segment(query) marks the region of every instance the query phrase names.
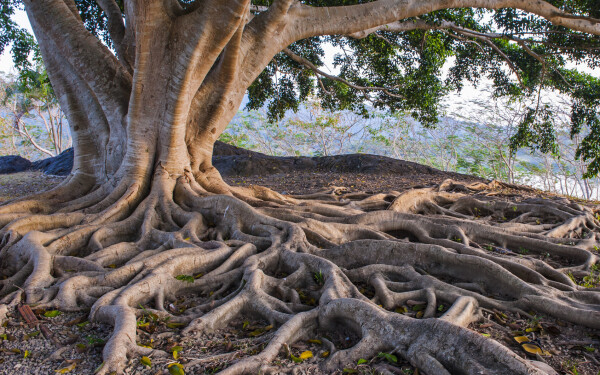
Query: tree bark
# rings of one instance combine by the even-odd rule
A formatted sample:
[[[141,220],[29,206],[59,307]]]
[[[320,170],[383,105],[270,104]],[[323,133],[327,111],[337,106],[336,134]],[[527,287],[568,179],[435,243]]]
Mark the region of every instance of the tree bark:
[[[90,311],[90,318],[115,326],[105,348],[103,373],[123,370],[130,356],[167,354],[163,351],[140,347],[136,342],[136,315],[144,304],[156,314],[188,325],[183,333],[192,336],[220,328],[242,313],[256,314],[278,327],[273,339],[263,351],[224,370],[229,374],[264,371],[284,346],[343,320],[362,338],[354,347],[334,353],[321,367],[327,372],[381,351],[397,350],[415,366],[431,374],[464,373],[533,374],[543,372],[505,347],[465,328],[481,317],[481,307],[503,309],[526,315],[531,309],[594,328],[600,328],[599,298],[566,276],[570,272],[578,278],[599,260],[595,252],[600,225],[591,209],[571,202],[519,202],[514,204],[499,200],[481,200],[463,192],[488,192],[494,185],[463,186],[450,181],[437,187],[392,194],[344,194],[342,188],[301,197],[284,196],[261,187],[237,188],[226,185],[211,162],[214,143],[233,117],[248,87],[277,53],[298,39],[330,33],[350,34],[437,9],[462,6],[500,7],[513,6],[536,12],[554,22],[600,33],[594,21],[569,18],[548,4],[535,8],[525,1],[377,1],[348,7],[310,8],[291,0],[276,0],[264,13],[250,15],[250,0],[202,0],[185,9],[175,0],[126,0],[124,24],[112,0],[98,1],[107,14],[119,59],[84,28],[73,0],[25,0],[26,10],[39,43],[53,85],[69,123],[75,147],[74,171],[58,188],[0,206],[0,316],[22,301],[65,310]],[[209,294],[210,298],[182,315],[173,315],[164,305],[180,294]],[[522,247],[563,259],[562,267],[553,268],[540,259],[496,257],[489,252],[508,252]],[[409,299],[426,299],[423,321],[393,312]],[[356,285],[371,285],[376,296],[368,299]],[[297,290],[307,288],[315,303],[307,303]],[[188,286],[178,275],[202,275]],[[452,307],[437,315],[439,300]]]

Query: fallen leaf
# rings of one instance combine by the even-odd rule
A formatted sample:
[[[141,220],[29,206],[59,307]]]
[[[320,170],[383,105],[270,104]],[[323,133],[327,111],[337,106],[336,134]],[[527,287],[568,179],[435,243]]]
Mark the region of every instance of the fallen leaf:
[[[513,339],[519,343],[526,343],[530,341],[528,337],[524,336],[517,336]]]
[[[173,363],[168,365],[168,370],[171,375],[184,375],[185,373],[182,365],[178,363]]]
[[[330,354],[330,352],[328,351],[326,351],[322,353],[321,356],[323,358],[327,358]]]
[[[395,355],[387,353],[380,352],[378,355],[379,358],[383,358],[387,360],[388,362],[397,363],[398,361],[397,357]]]
[[[101,371],[105,364],[105,362],[103,362],[94,370],[94,374],[95,374]]]
[[[144,356],[140,358],[140,363],[145,366],[147,367],[151,367],[152,365],[150,358],[146,356]]]
[[[44,316],[49,318],[53,318],[56,317],[61,314],[60,311],[56,310],[52,310],[44,313]]]
[[[313,357],[313,353],[310,351],[303,351],[305,352],[301,353],[299,357],[301,360],[305,360]]]
[[[321,345],[322,343],[322,341],[318,339],[309,339],[308,342],[311,343]]]
[[[543,352],[541,349],[541,348],[536,345],[527,343],[524,343],[520,345],[522,346],[522,347],[527,353],[532,354],[543,354]]]
[[[33,332],[32,332],[24,336],[23,340],[29,340],[31,338],[38,336],[40,333],[40,331],[35,331]]]
[[[190,283],[194,283],[194,277],[190,275],[178,275],[174,278],[180,281],[184,281]]]
[[[64,374],[69,372],[75,369],[76,365],[76,363],[74,363],[66,367],[62,368],[54,371],[59,374]]]
[[[69,327],[72,326],[77,325],[81,323],[86,321],[86,318],[83,316],[80,317],[75,319],[74,319],[64,324],[64,325]]]
[[[358,360],[357,365],[359,365],[364,364],[369,362],[365,359],[362,358]]]

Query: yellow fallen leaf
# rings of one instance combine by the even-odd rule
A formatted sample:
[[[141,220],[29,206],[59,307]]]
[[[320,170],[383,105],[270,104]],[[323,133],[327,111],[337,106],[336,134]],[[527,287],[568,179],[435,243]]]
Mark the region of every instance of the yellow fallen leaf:
[[[536,345],[525,343],[521,345],[524,350],[528,353],[533,354],[543,354],[543,351]]]
[[[76,363],[74,363],[70,365],[70,366],[56,370],[54,371],[59,374],[64,374],[69,372],[75,369],[76,365]]]
[[[330,352],[328,351],[326,351],[322,353],[321,356],[323,358],[327,358],[330,354]]]
[[[313,357],[313,353],[310,351],[303,351],[305,352],[301,353],[299,357],[301,360],[305,360]]]
[[[309,339],[308,342],[310,343],[317,344],[321,345],[322,343],[322,341],[318,339]]]
[[[152,365],[150,358],[146,356],[143,356],[142,358],[141,356],[140,363],[143,365],[147,367],[151,367]]]
[[[524,336],[517,336],[513,339],[519,343],[525,343],[530,341],[528,337]]]

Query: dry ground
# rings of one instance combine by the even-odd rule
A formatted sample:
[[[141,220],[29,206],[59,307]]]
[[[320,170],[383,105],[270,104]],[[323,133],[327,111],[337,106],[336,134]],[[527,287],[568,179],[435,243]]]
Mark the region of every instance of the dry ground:
[[[62,313],[55,317],[46,317],[43,311],[35,311],[38,316],[63,344],[59,348],[44,338],[37,328],[28,327],[20,316],[12,316],[0,337],[0,374],[52,374],[56,373],[91,374],[102,362],[102,346],[110,331],[110,327],[89,323],[83,314]],[[487,311],[483,322],[475,323],[471,328],[504,344],[524,358],[535,359],[526,353],[513,337],[525,336],[552,355],[538,359],[544,361],[560,374],[600,375],[600,332],[577,326],[533,313],[535,320],[500,311]],[[178,361],[186,365],[187,374],[212,374],[236,360],[260,351],[269,340],[272,333],[267,323],[250,319],[240,319],[225,329],[219,331],[201,341],[187,341],[179,335],[180,327],[149,314],[139,320],[138,336],[146,339],[140,344],[177,352]],[[385,192],[392,190],[398,191],[437,184],[449,177],[467,182],[480,181],[478,178],[453,174],[413,174],[316,172],[303,171],[295,173],[282,173],[263,176],[225,177],[227,183],[238,186],[253,184],[262,185],[286,194],[302,194],[317,191],[330,186],[345,186],[351,191]],[[45,176],[36,172],[0,176],[0,202],[54,186],[60,182],[62,178]],[[365,358],[363,363],[344,369],[339,369],[338,373],[352,373],[369,374],[384,371],[401,374],[418,374],[416,370],[401,358],[389,353],[376,358]],[[313,355],[307,362],[316,364],[311,374],[318,373],[316,366],[328,352],[328,346],[318,336],[309,342],[296,343],[288,349],[296,358],[306,351],[311,351]],[[134,358],[126,370],[128,374],[157,374],[168,373],[167,366],[173,359],[151,358],[151,367],[146,367]],[[518,201],[530,196],[543,195],[552,200],[552,195],[531,189],[521,189],[514,187],[497,193],[507,199]],[[204,296],[186,296],[166,307],[172,311],[183,311],[200,302]],[[355,338],[342,330],[325,336],[338,347],[351,346]],[[281,352],[278,361],[282,373],[295,373],[290,354]],[[422,307],[417,301],[398,312],[418,318]],[[360,291],[369,296],[369,286]],[[445,311],[445,306],[439,305],[439,315]]]

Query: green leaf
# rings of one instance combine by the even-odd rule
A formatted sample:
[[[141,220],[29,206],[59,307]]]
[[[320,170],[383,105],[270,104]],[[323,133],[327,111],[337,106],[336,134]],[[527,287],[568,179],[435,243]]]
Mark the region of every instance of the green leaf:
[[[365,359],[362,358],[358,360],[357,365],[359,365],[364,364],[369,362]]]
[[[194,276],[188,275],[178,275],[174,277],[180,281],[184,281],[190,283],[194,283]]]
[[[152,365],[150,357],[144,356],[140,358],[140,363],[145,366],[150,368]]]
[[[53,318],[58,316],[62,313],[60,311],[56,310],[52,310],[44,313],[44,316],[49,318]]]
[[[378,355],[379,358],[383,358],[389,362],[393,363],[397,363],[398,361],[397,357],[394,355],[393,354],[380,352]]]
[[[34,337],[38,336],[40,333],[40,331],[35,331],[33,332],[32,332],[24,336],[23,340],[27,340]]]
[[[178,363],[173,363],[169,365],[168,364],[168,368],[169,374],[174,375],[185,375],[185,373],[182,365]]]
[[[105,364],[105,362],[103,362],[94,370],[94,374],[96,374],[101,371]]]

